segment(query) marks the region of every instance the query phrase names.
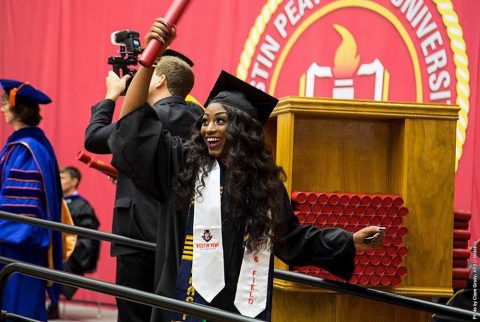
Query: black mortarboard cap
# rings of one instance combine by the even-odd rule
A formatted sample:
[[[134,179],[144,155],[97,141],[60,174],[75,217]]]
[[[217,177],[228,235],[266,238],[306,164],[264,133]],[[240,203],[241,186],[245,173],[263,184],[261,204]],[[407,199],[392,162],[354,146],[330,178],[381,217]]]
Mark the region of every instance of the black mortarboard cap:
[[[194,63],[187,57],[181,53],[172,49],[168,48],[168,50],[167,48],[162,56],[171,56],[176,57],[182,60],[187,63],[190,67],[194,67]]]
[[[36,89],[28,83],[24,83],[19,81],[6,79],[0,79],[0,85],[9,96],[14,88],[18,89],[15,94],[15,99],[20,98],[34,103],[41,104],[48,104],[52,102],[52,101],[46,94],[41,91]]]
[[[206,107],[211,103],[219,103],[228,105],[240,109],[249,114],[263,124],[267,121],[271,113],[278,102],[278,99],[249,84],[222,70],[205,104]]]

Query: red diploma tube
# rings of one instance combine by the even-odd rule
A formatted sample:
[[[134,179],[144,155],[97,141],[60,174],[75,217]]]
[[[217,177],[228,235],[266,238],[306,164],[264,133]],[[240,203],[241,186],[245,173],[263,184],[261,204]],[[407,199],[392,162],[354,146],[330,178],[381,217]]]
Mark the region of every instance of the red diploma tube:
[[[380,277],[375,275],[371,275],[373,276],[370,276],[369,280],[369,284],[373,286],[375,286],[379,284],[380,282]]]
[[[387,210],[387,216],[396,216],[399,210],[399,208],[397,207],[389,207]]]
[[[325,204],[328,202],[328,195],[324,193],[319,193],[317,199],[317,203],[324,205]]]
[[[400,285],[401,283],[401,278],[398,276],[393,276],[391,280],[391,285],[395,287]]]
[[[316,221],[318,214],[317,214],[310,212],[306,214],[305,221],[308,224],[314,224]]]
[[[370,204],[372,200],[371,196],[367,195],[363,195],[365,196],[362,196],[360,203],[361,205],[366,206],[370,205]]]
[[[454,214],[454,220],[463,221],[470,221],[471,217],[471,213],[462,212],[458,211],[455,211]]]
[[[376,265],[375,267],[375,271],[374,273],[378,275],[381,275],[385,273],[385,266],[380,264],[381,265]]]
[[[311,206],[309,204],[305,203],[295,203],[294,206],[294,210],[298,211],[307,212],[311,210]]]
[[[88,166],[97,170],[101,172],[114,179],[117,179],[118,175],[118,171],[112,166],[102,161],[97,160],[93,160],[92,157],[83,151],[79,151],[77,154],[77,159],[82,162],[87,164]]]
[[[382,203],[382,198],[379,196],[374,196],[372,199],[371,204],[376,207],[380,206]]]
[[[306,201],[311,204],[315,204],[317,201],[317,195],[314,193],[312,192],[307,194]]]
[[[470,268],[453,268],[452,271],[452,275],[453,279],[468,279],[471,271]]]
[[[401,264],[402,260],[400,256],[396,255],[391,258],[391,264],[394,266],[399,266]]]
[[[392,258],[393,257],[387,256],[389,255],[384,255],[381,259],[381,264],[385,266],[386,267],[390,266]]]
[[[471,253],[470,252],[468,249],[453,249],[453,259],[467,259],[469,258]]]
[[[359,276],[357,275],[352,275],[351,280],[350,278],[349,283],[353,284],[357,284],[358,282]]]
[[[88,164],[92,159],[92,157],[87,154],[83,151],[79,151],[77,154],[77,160],[78,160],[86,164]]]
[[[368,275],[372,275],[374,272],[374,266],[372,265],[365,265],[363,272],[364,274]]]
[[[340,215],[338,221],[339,224],[344,225],[348,223],[349,217],[346,215]]]
[[[354,269],[354,273],[357,274],[361,274],[363,272],[364,266],[362,265],[358,265],[357,262],[358,264],[358,260],[357,258],[359,257],[355,257],[356,261],[355,259],[356,265],[355,265]]]
[[[461,240],[469,240],[471,236],[471,233],[467,230],[454,229],[453,233],[454,239],[454,240],[458,241]]]
[[[382,198],[383,196],[382,200],[382,204],[387,207],[389,207],[393,204],[393,200],[391,196],[387,195],[383,195]]]
[[[339,196],[336,194],[329,194],[328,197],[328,203],[331,205],[337,205],[339,201]]]
[[[306,194],[307,193],[294,191],[292,194],[291,199],[296,202],[301,203],[307,202],[306,201],[307,197]]]
[[[469,222],[455,221],[454,222],[454,229],[461,229],[468,230],[469,228]]]
[[[387,212],[387,210],[388,208],[383,206],[381,208],[380,206],[377,210],[376,214],[379,216],[385,216]]]
[[[464,260],[453,260],[453,267],[456,268],[466,268],[468,265],[468,260],[466,259]]]
[[[321,226],[320,227],[327,222],[328,215],[324,213],[319,213],[321,214],[318,214],[316,221],[317,226]]]
[[[367,275],[361,274],[363,275],[360,275],[359,279],[359,283],[363,285],[367,285],[369,281],[369,276]]]
[[[381,277],[380,281],[381,285],[385,286],[389,286],[391,282],[391,278],[388,276],[385,275]]]
[[[402,255],[402,257],[407,255],[408,254],[408,250],[405,246],[400,246],[402,247],[399,247],[397,252],[401,257]]]
[[[150,67],[153,63],[162,49],[165,44],[155,39],[151,39],[148,43],[141,56],[139,60],[140,64],[146,67]],[[171,30],[172,26],[176,25],[179,19],[188,5],[189,0],[175,0],[171,5],[167,11],[164,17],[169,31]]]
[[[455,289],[463,289],[467,288],[468,282],[467,284],[467,280],[452,279],[452,288]]]
[[[110,177],[114,178],[115,180],[118,176],[118,172],[115,168],[110,165],[109,165],[102,161],[98,160],[94,161],[92,161],[88,163],[89,166],[95,169],[96,169]]]
[[[407,268],[403,266],[401,266],[397,268],[397,275],[401,277],[402,277],[406,276],[407,272]]]
[[[376,212],[377,208],[374,206],[371,205],[367,207],[366,210],[366,215],[371,216],[373,216]]]
[[[398,215],[402,217],[406,216],[407,214],[408,216],[408,209],[404,207],[400,207],[400,209],[398,211]]]
[[[393,217],[392,225],[399,227],[403,224],[403,221],[401,217],[395,217],[394,219]]]
[[[332,224],[336,224],[338,220],[338,216],[335,214],[330,214],[327,219],[327,223]]]
[[[354,205],[358,205],[360,203],[361,199],[358,195],[351,195],[349,202],[349,204]]]
[[[454,240],[453,243],[453,248],[464,248],[464,249],[468,248],[468,241],[466,240]]]
[[[343,195],[341,195],[339,199],[339,204],[343,205],[347,205],[348,204],[350,199],[349,195],[345,194]]]
[[[377,226],[381,223],[382,217],[378,216],[373,216],[370,222],[371,225]]]
[[[317,204],[312,205],[311,210],[313,212],[319,213],[322,212],[323,206],[323,205],[317,203]]]
[[[370,262],[371,264],[377,266],[375,265],[379,265],[381,261],[381,257],[377,255],[371,255],[370,258]]]

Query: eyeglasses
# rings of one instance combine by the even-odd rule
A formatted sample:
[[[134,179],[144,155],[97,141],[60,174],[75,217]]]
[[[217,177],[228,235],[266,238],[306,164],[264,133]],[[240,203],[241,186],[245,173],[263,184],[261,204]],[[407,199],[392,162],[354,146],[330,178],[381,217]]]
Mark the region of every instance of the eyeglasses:
[[[9,103],[9,101],[6,95],[2,95],[1,102],[1,106],[7,106]]]

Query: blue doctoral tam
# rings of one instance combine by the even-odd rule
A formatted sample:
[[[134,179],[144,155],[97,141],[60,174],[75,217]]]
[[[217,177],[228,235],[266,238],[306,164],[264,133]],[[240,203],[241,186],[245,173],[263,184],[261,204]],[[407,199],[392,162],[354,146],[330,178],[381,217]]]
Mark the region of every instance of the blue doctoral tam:
[[[52,101],[46,94],[41,91],[36,89],[31,85],[25,82],[21,82],[16,80],[4,79],[0,79],[0,85],[9,96],[12,89],[19,88],[15,96],[16,99],[19,98],[35,103],[40,104],[48,104],[52,102]],[[20,89],[19,87],[23,84],[23,85]]]

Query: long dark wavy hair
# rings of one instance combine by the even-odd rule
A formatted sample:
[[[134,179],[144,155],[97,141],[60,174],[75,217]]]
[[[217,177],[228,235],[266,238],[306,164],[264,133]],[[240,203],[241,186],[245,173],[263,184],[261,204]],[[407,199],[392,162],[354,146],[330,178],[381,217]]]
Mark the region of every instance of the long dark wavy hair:
[[[221,104],[227,109],[228,119],[226,134],[226,143],[224,147],[226,152],[222,161],[227,165],[227,176],[225,180],[224,192],[229,195],[230,201],[227,209],[239,223],[245,222],[248,235],[246,245],[249,251],[253,251],[264,245],[270,238],[274,244],[280,238],[285,224],[281,221],[283,209],[283,187],[282,181],[285,177],[284,171],[273,162],[270,149],[266,146],[262,124],[240,109]],[[204,177],[211,169],[215,159],[208,154],[208,149],[200,132],[201,124],[201,118],[195,125],[195,130],[191,140],[191,145],[186,157],[186,162],[182,172],[178,176],[174,187],[175,195],[183,204],[189,204],[193,194],[198,171],[203,169],[203,175],[200,179],[201,184],[198,188],[200,195],[204,184]]]

